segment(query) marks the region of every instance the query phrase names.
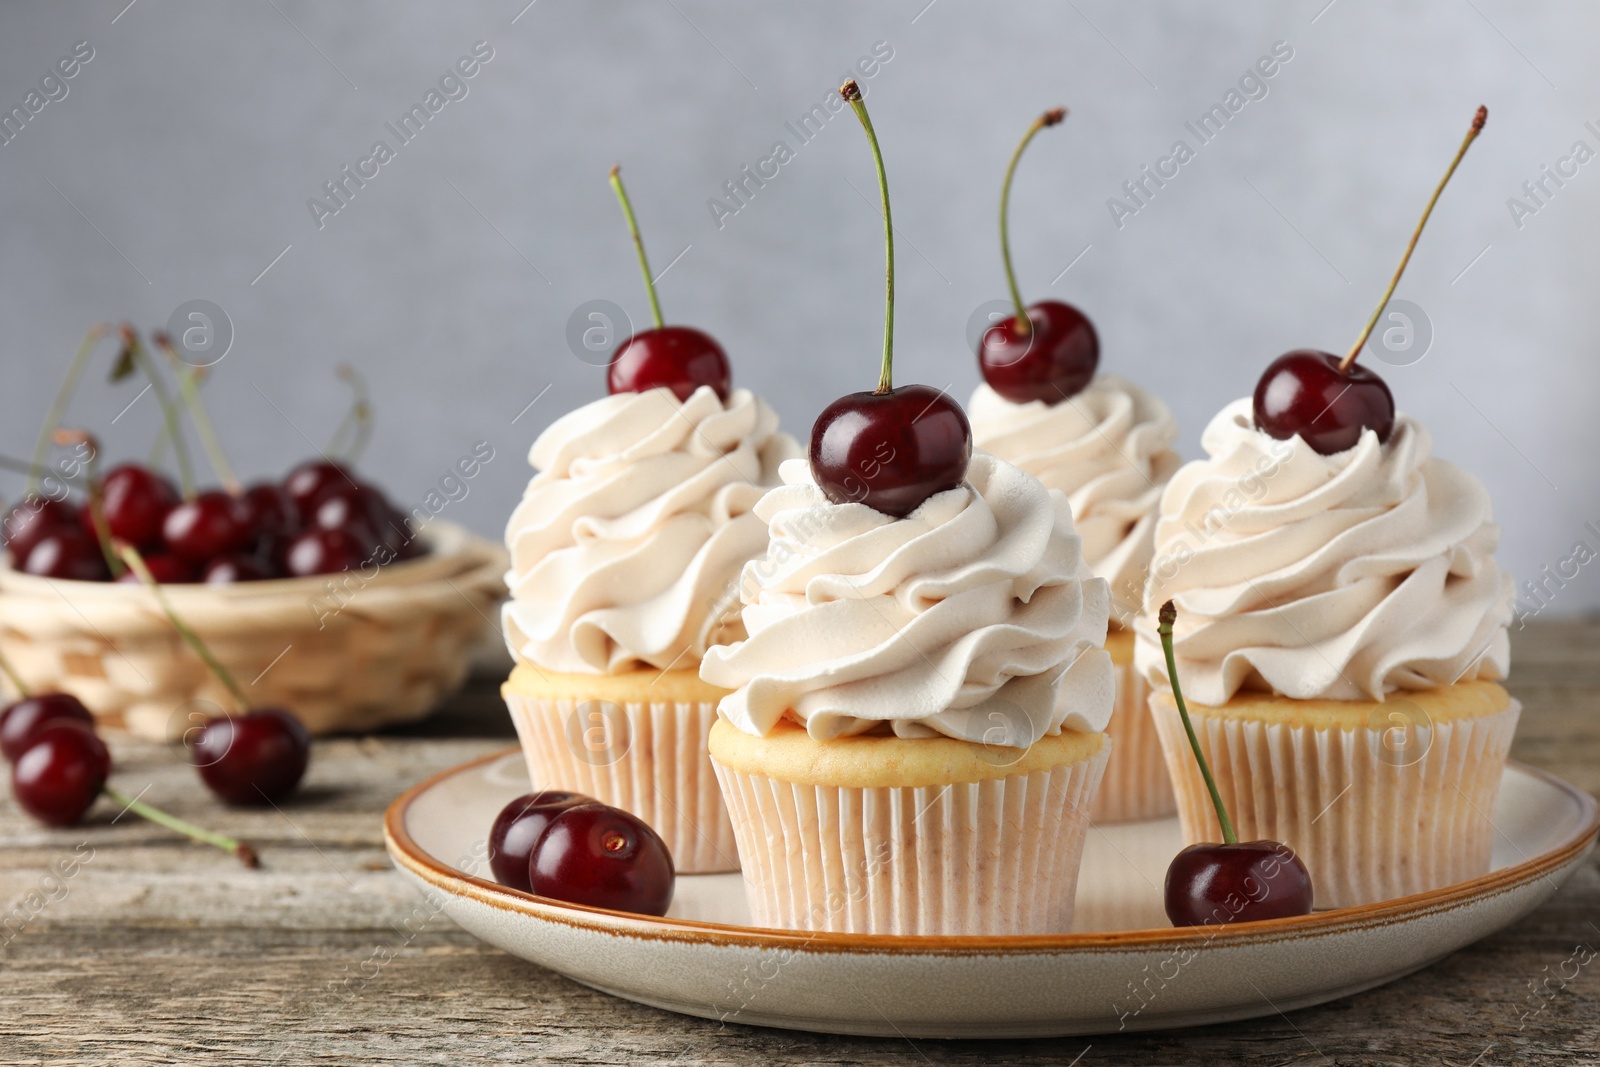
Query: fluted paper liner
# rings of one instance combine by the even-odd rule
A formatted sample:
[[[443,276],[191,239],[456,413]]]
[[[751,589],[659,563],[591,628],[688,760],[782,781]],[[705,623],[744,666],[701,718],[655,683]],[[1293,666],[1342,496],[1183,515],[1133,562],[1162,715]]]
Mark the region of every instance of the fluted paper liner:
[[[915,788],[858,788],[800,785],[734,770],[713,761],[737,836],[752,922],[757,926],[815,931],[911,935],[995,935],[1069,932],[1090,807],[1111,746],[1104,743],[1091,758],[1033,773],[979,782]]]
[[[1106,823],[1165,818],[1178,809],[1160,737],[1149,709],[1149,687],[1142,674],[1129,663],[1114,663],[1116,694],[1111,717],[1105,731],[1115,742],[1098,792],[1091,808],[1092,821]]]
[[[1396,728],[1317,728],[1189,712],[1194,728],[1240,840],[1270,839],[1285,842],[1301,857],[1312,877],[1315,906],[1320,910],[1379,902],[1442,887],[1488,873],[1495,830],[1490,819],[1521,705],[1513,699],[1507,709],[1485,716],[1406,726],[1406,744],[1427,747],[1422,757],[1406,766],[1385,755],[1395,750],[1385,734]],[[1177,792],[1179,814],[1186,842],[1222,840],[1212,803],[1171,697],[1156,692],[1149,700]]]
[[[717,715],[715,702],[621,702],[539,698],[508,691],[505,696],[535,788],[574,791],[633,813],[655,829],[669,848],[678,874],[728,873],[739,869],[737,845],[709,758],[708,735]]]

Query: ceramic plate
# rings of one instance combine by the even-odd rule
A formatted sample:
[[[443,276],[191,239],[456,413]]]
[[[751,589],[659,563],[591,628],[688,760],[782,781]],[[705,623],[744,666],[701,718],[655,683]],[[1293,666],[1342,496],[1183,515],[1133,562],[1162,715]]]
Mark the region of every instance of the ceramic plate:
[[[484,861],[487,830],[501,806],[529,788],[523,759],[515,751],[481,759],[434,777],[403,794],[386,813],[386,840],[397,867],[460,926],[496,947],[616,996],[692,1015],[751,1024],[846,1034],[948,1038],[1036,1037],[1189,1026],[1250,1018],[1317,1004],[1395,980],[1512,923],[1538,906],[1587,855],[1600,828],[1594,798],[1557,778],[1514,764],[1506,770],[1493,818],[1497,831],[1491,873],[1450,887],[1374,905],[1210,930],[1175,931],[1164,919],[1160,889],[1167,863],[1182,844],[1176,819],[1092,829],[1080,880],[1076,932],[1069,935],[959,938],[813,934],[750,927],[739,875],[682,876],[670,915],[658,919],[553,902],[496,885]]]

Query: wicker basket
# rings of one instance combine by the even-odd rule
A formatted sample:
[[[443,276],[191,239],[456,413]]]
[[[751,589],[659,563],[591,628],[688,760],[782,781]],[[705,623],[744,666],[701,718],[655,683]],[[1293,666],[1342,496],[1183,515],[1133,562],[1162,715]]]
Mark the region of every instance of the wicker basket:
[[[288,707],[316,734],[361,731],[422,718],[464,681],[473,649],[493,626],[507,563],[502,548],[437,520],[426,531],[430,555],[388,565],[370,577],[355,571],[314,578],[271,580],[227,586],[171,585],[165,589],[174,607],[251,694],[253,705]],[[31,688],[67,690],[81,698],[104,723],[150,739],[176,740],[201,719],[232,705],[227,693],[173,628],[148,590],[138,585],[50,580],[19,573],[0,561],[0,648]]]

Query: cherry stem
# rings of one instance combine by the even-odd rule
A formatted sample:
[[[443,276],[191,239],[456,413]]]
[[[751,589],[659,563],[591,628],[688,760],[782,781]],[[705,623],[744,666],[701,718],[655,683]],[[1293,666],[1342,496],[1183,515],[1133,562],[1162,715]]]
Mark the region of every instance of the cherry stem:
[[[130,798],[109,786],[105,786],[102,791],[112,801],[121,805],[124,809],[201,843],[207,844],[235,855],[245,868],[256,869],[260,866],[257,854],[249,844],[203,828],[179,818],[135,798]]]
[[[244,691],[232,674],[213,654],[197,634],[179,616],[173,608],[161,585],[150,572],[144,560],[136,548],[127,544],[119,544],[116,549],[124,562],[152,592],[173,626],[235,699],[241,712],[248,709],[250,702]]]
[[[168,358],[177,378],[181,395],[212,467],[226,491],[236,496],[242,488],[228,461],[199,393],[198,382],[201,371],[182,361],[165,332],[155,332],[152,339]]]
[[[1066,116],[1066,109],[1058,107],[1042,114],[1030,126],[1018,144],[1008,164],[1003,183],[1000,204],[1000,235],[1003,263],[1011,296],[1016,312],[1016,329],[1019,335],[1025,336],[1031,333],[1031,324],[1018,287],[1013,267],[1008,235],[1009,197],[1015,170],[1025,150],[1033,138],[1041,129],[1059,124]]]
[[[3,674],[17,692],[19,696],[25,699],[31,696],[31,690],[5,654],[0,651],[0,674]]]
[[[648,296],[655,328],[660,329],[664,324],[653,278],[649,268],[644,247],[635,216],[620,177],[620,165],[614,165],[610,172],[610,182],[623,211],[636,251]]]
[[[1429,218],[1440,195],[1451,178],[1468,149],[1484,127],[1487,117],[1487,107],[1479,106],[1471,127],[1464,138],[1448,168],[1432,194],[1387,288],[1360,335],[1338,366],[1339,372],[1347,372],[1366,343],[1394,292],[1407,266],[1421,233]]]
[[[109,527],[104,514],[104,497],[103,484],[98,474],[99,454],[99,441],[86,431],[58,427],[53,436],[54,442],[63,447],[77,444],[86,445],[90,453],[86,463],[86,474],[89,514],[98,545],[113,577],[119,577],[125,568],[112,549]]]
[[[1195,733],[1179,684],[1173,645],[1173,626],[1176,616],[1175,604],[1169,600],[1161,607],[1158,618],[1158,631],[1163,649],[1174,699],[1190,744],[1215,807],[1225,844],[1232,845],[1237,843],[1238,839]]]
[[[366,379],[349,364],[340,363],[336,372],[339,378],[351,387],[353,394],[352,404],[338,426],[325,451],[352,465],[357,461],[367,445],[371,434],[371,407]],[[350,438],[348,445],[344,440],[348,434]]]
[[[853,79],[845,82],[839,92],[850,104],[864,130],[873,154],[882,207],[886,256],[885,278],[886,287],[884,339],[880,379],[875,393],[881,395],[892,391],[893,338],[895,281],[894,268],[894,236],[887,180],[880,146],[858,85]]]
[[[183,438],[178,412],[159,369],[149,357],[137,334],[130,326],[125,325],[121,328],[122,338],[130,359],[135,363],[148,380],[162,409],[166,433],[172,444],[178,468],[183,495],[186,500],[195,497],[195,481],[186,442]]]
[[[8,456],[0,455],[0,469],[11,471],[16,473],[27,474],[35,478],[42,478],[48,475],[61,473],[46,466],[36,466],[30,462]]]
[[[48,458],[51,439],[62,418],[90,357],[100,341],[108,332],[108,326],[102,323],[92,326],[84,337],[71,362],[37,438],[32,459],[32,469],[25,487],[25,496],[31,496],[37,491],[42,470]]]

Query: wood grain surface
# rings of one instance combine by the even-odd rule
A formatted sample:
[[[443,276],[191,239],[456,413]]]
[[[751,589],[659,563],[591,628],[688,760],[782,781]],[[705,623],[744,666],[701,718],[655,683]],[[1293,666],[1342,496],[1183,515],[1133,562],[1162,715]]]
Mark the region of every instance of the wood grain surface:
[[[229,812],[209,800],[177,749],[113,738],[119,788],[256,844],[265,868],[246,872],[221,852],[185,844],[103,802],[83,828],[42,830],[0,799],[0,919],[11,918],[0,930],[0,1064],[440,1064],[546,1062],[570,1064],[1191,1064],[1600,1064],[1600,959],[1577,970],[1568,961],[1600,949],[1600,863],[1593,856],[1547,904],[1522,922],[1401,982],[1327,1005],[1251,1022],[1153,1034],[1018,1042],[954,1042],[858,1039],[760,1029],[677,1016],[596,993],[482,944],[439,917],[402,926],[421,901],[390,868],[381,837],[381,814],[398,792],[425,776],[508,744],[512,735],[492,678],[483,678],[426,723],[384,735],[319,742],[306,788],[282,810]],[[1514,635],[1513,691],[1527,706],[1513,756],[1600,793],[1600,622],[1535,623]]]

